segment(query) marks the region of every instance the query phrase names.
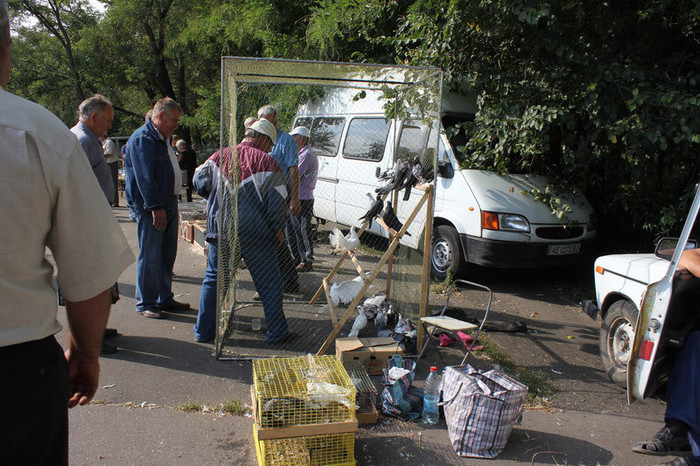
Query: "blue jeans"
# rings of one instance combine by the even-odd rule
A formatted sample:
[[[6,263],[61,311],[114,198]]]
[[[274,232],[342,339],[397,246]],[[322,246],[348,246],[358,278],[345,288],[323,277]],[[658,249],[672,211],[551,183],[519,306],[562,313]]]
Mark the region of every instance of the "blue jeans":
[[[241,253],[251,275],[256,289],[261,297],[267,330],[266,341],[270,343],[275,343],[286,337],[290,331],[283,310],[283,283],[277,258],[278,249],[274,244],[264,245],[253,244],[241,242]]]
[[[153,225],[152,212],[136,207],[138,241],[140,250],[137,261],[136,300],[136,311],[152,310],[158,307],[167,307],[173,300],[172,284],[173,270],[177,253],[178,229],[179,220],[177,206],[177,200],[173,197],[166,206],[166,226],[164,230],[158,230]]]
[[[694,459],[700,462],[700,330],[689,334],[686,342],[677,358],[668,380],[667,387],[667,406],[665,418],[679,420],[691,427],[688,435],[693,451]]]
[[[194,326],[195,339],[204,341],[214,339],[216,335],[217,300],[218,250],[218,240],[207,241],[208,247],[208,259],[203,281],[199,304],[199,309],[196,323]]]

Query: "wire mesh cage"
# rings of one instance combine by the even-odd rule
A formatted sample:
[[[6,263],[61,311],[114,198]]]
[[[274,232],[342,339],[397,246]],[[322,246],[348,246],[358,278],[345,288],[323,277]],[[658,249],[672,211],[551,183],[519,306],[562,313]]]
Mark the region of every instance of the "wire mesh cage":
[[[272,357],[327,351],[337,335],[375,336],[381,332],[409,342],[417,336],[415,323],[427,301],[428,264],[424,252],[430,248],[434,181],[440,142],[441,71],[427,68],[226,57],[222,59],[222,102],[218,224],[219,228],[216,356],[222,359]]]
[[[308,355],[303,357],[259,359],[253,361],[253,382],[256,423],[263,428],[276,428],[312,424],[323,424],[355,421],[356,399],[356,389],[341,362],[331,356],[316,356]]]
[[[303,357],[259,359],[253,361],[253,400],[255,415],[254,433],[259,464],[307,465],[311,464],[326,465],[354,464],[354,433],[357,429],[356,412],[356,388],[342,364],[332,356],[318,356],[308,355]]]

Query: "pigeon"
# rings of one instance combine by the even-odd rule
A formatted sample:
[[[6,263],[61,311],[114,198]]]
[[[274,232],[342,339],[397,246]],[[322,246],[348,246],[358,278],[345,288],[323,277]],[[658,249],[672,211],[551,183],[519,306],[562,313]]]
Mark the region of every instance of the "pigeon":
[[[397,186],[397,190],[405,189],[404,194],[403,200],[406,201],[410,199],[411,191],[413,187],[418,181],[413,168],[415,167],[414,161],[408,163],[407,165],[408,167],[406,176],[401,186]],[[420,164],[418,161],[418,167]],[[422,167],[419,169],[422,170]]]
[[[367,193],[367,195],[373,202],[369,209],[364,216],[360,217],[358,220],[368,221],[368,228],[371,228],[373,219],[378,216],[381,211],[382,211],[383,205],[382,197],[379,194],[375,200],[371,194],[372,193]]]
[[[395,186],[393,182],[391,182],[386,185],[379,188],[376,188],[375,191],[378,195],[382,195],[390,193],[391,191],[395,189]]]
[[[406,178],[410,172],[410,168],[408,163],[405,160],[401,159],[396,162],[394,169],[394,176],[392,182],[397,190],[398,188],[404,184]]]
[[[354,279],[332,284],[329,292],[334,308],[340,304],[350,304],[355,298],[364,286],[364,281],[360,275]],[[328,307],[327,303],[318,312],[324,312]],[[365,275],[369,276],[369,272]]]
[[[365,313],[362,309],[358,309],[358,316],[356,317],[351,330],[348,335],[350,337],[357,336],[360,330],[364,328],[367,325],[368,319]]]
[[[398,218],[395,214],[393,207],[390,201],[386,201],[384,209],[381,214],[382,219],[389,227],[397,232],[401,230],[404,226],[402,222]],[[412,235],[410,233],[406,232],[407,237]]]
[[[354,250],[359,246],[360,242],[356,228],[352,226],[348,235],[344,236],[338,228],[333,228],[329,238],[330,242],[334,249],[331,254],[335,255],[336,254]]]

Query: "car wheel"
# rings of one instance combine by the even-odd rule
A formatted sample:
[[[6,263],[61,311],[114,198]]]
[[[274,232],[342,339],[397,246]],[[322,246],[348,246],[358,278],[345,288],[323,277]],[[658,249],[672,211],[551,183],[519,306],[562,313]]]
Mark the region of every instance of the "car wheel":
[[[439,281],[445,280],[450,273],[456,278],[462,260],[458,236],[455,229],[446,225],[440,225],[433,229],[433,238],[431,252],[431,271],[433,278]]]
[[[613,382],[624,388],[627,384],[627,367],[631,354],[638,312],[634,304],[627,300],[619,300],[612,304],[605,315],[600,332],[599,343],[600,355],[606,372]]]

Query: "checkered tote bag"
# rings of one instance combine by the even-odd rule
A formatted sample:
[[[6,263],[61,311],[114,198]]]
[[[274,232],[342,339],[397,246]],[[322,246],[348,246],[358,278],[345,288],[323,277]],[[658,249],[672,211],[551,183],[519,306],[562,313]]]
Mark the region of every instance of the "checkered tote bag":
[[[446,366],[441,383],[443,406],[450,439],[457,454],[464,457],[494,458],[504,449],[514,423],[521,416],[524,402],[529,388],[497,370],[482,373],[469,366]]]

